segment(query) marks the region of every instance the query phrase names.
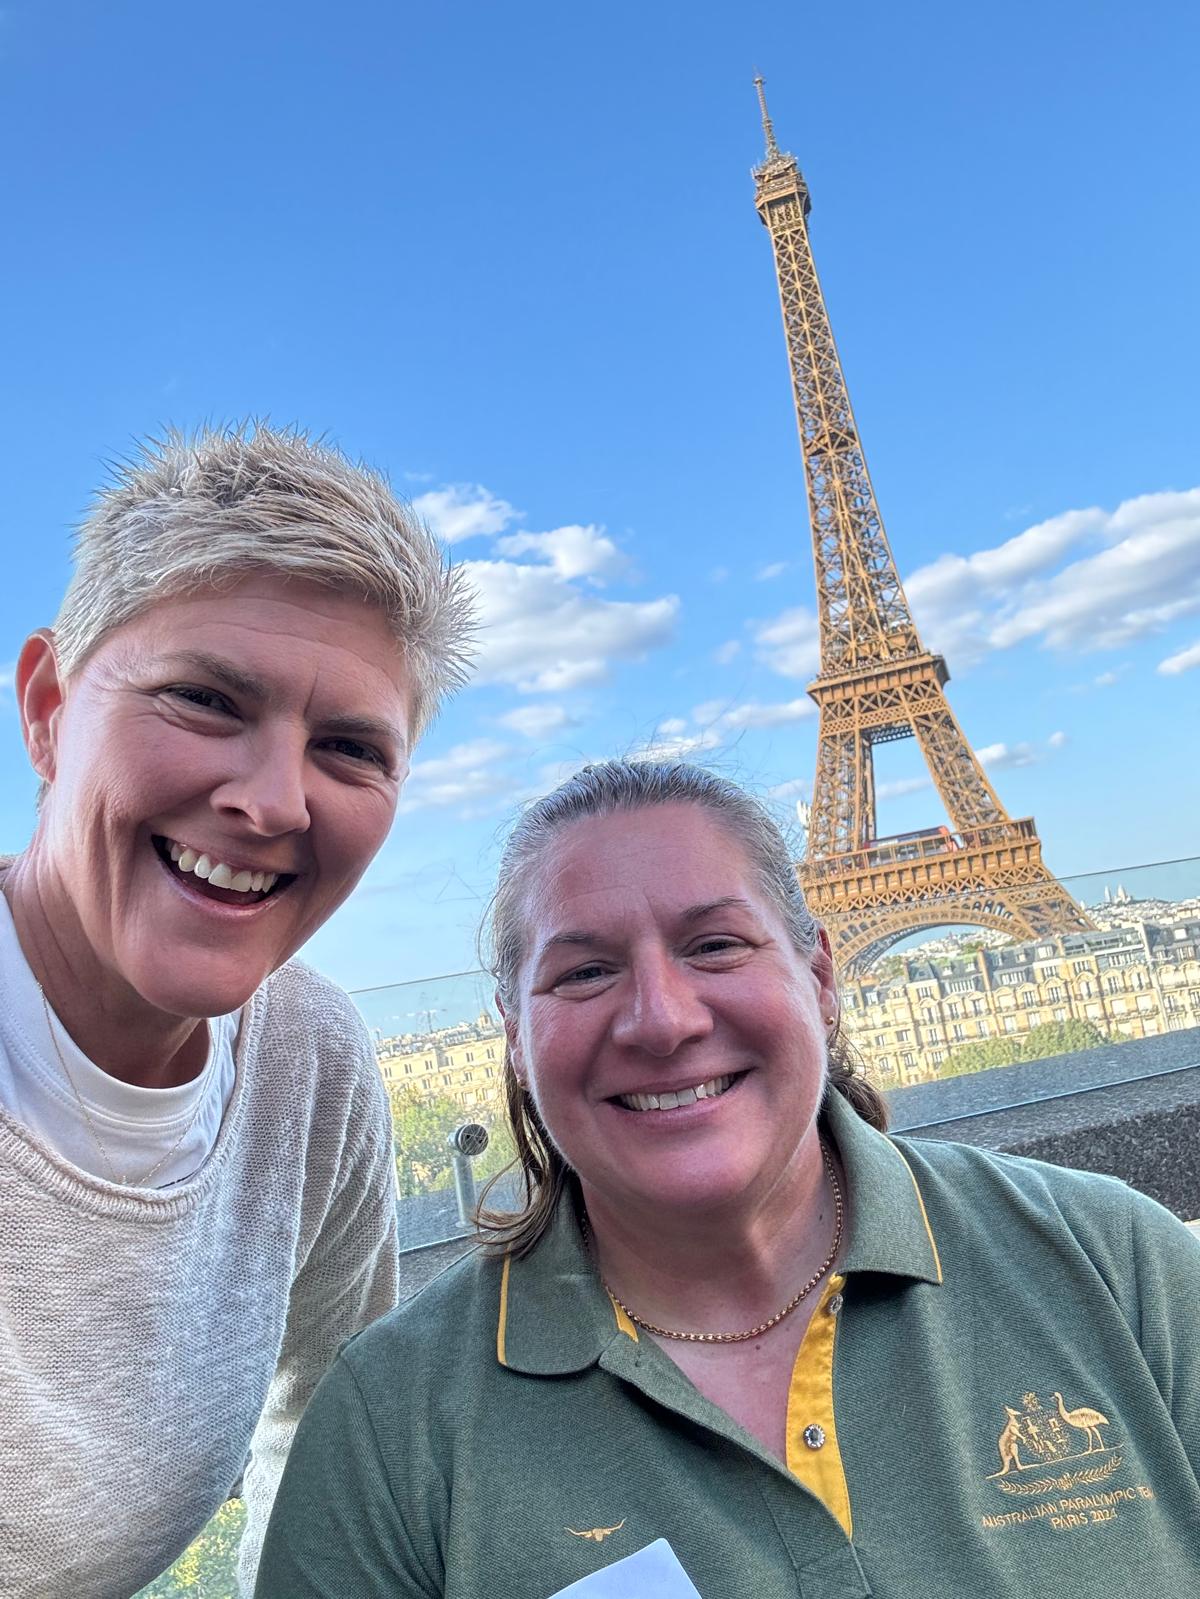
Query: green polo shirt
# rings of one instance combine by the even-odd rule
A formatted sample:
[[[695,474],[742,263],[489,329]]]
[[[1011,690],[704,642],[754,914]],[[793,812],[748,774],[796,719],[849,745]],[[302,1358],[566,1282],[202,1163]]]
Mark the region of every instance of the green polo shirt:
[[[787,1461],[777,1459],[699,1393],[659,1346],[621,1316],[595,1276],[569,1205],[534,1254],[519,1262],[473,1256],[347,1345],[299,1427],[263,1550],[258,1599],[539,1599],[664,1538],[704,1599],[1042,1599],[1183,1599],[1200,1593],[1200,1244],[1170,1214],[1117,1181],[947,1143],[883,1137],[833,1094],[824,1115],[847,1172],[848,1231],[836,1278],[827,1283],[796,1360],[788,1406]]]

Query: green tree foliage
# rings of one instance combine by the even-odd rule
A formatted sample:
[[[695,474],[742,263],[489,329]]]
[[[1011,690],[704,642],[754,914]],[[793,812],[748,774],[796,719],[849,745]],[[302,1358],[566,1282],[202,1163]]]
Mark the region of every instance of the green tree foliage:
[[[452,1187],[453,1177],[448,1139],[455,1126],[474,1119],[489,1128],[489,1148],[472,1162],[479,1186],[511,1161],[515,1152],[501,1113],[491,1104],[468,1109],[449,1096],[423,1091],[414,1085],[391,1085],[388,1092],[391,1103],[398,1189],[401,1198]]]
[[[1107,1035],[1090,1022],[1081,1019],[1039,1024],[1025,1036],[1009,1035],[967,1044],[953,1051],[937,1070],[940,1077],[950,1077],[1020,1062],[1047,1058],[1111,1043]]]
[[[217,1513],[199,1536],[170,1569],[138,1594],[135,1599],[227,1599],[237,1599],[236,1575],[237,1553],[245,1522],[245,1512],[241,1501],[228,1501]]]
[[[1068,1021],[1044,1023],[1031,1030],[1025,1041],[1026,1059],[1039,1059],[1099,1046],[1111,1042],[1106,1034],[1089,1021],[1074,1019]]]

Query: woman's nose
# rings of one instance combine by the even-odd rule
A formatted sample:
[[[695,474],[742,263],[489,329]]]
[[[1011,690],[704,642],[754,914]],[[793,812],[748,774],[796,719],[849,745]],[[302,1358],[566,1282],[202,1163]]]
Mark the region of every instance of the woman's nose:
[[[219,810],[238,813],[248,819],[255,831],[266,838],[306,832],[311,822],[308,806],[307,777],[308,763],[306,746],[297,748],[292,740],[284,738],[249,742],[242,752],[242,761],[236,772],[231,773],[214,795],[214,804]]]
[[[701,999],[691,975],[667,954],[661,953],[637,963],[632,970],[626,999],[611,1029],[614,1042],[661,1057],[669,1056],[683,1044],[704,1037],[712,1030],[713,1019],[707,1004]]]

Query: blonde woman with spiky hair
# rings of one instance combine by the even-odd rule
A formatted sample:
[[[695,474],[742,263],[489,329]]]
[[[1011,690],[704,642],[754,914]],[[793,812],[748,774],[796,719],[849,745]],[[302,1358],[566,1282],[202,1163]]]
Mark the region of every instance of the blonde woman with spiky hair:
[[[470,601],[430,534],[378,475],[300,434],[256,425],[148,445],[99,497],[79,532],[75,570],[55,625],[33,633],[19,655],[15,686],[26,746],[43,788],[31,844],[0,867],[0,1408],[0,1591],[9,1599],[126,1599],[178,1556],[243,1472],[249,1519],[240,1577],[250,1589],[263,1527],[299,1412],[341,1343],[395,1302],[396,1248],[390,1117],[365,1029],[345,995],[291,957],[351,891],[389,831],[416,738],[466,670]]]

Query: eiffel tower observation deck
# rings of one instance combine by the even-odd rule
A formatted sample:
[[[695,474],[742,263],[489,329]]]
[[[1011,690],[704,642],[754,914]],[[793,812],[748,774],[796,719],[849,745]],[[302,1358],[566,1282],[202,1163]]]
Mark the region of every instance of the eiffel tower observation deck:
[[[977,925],[1027,939],[1088,929],[1091,923],[1044,863],[1034,819],[1009,817],[949,706],[944,690],[949,674],[944,658],[926,649],[918,634],[881,520],[807,234],[810,194],[795,157],[779,149],[759,77],[756,82],[766,143],[765,159],[754,169],[756,209],[771,238],[807,486],[819,616],[820,667],[808,690],[819,709],[818,749],[805,857],[796,867],[813,911],[825,923],[840,967],[865,969],[899,939],[917,930],[953,924]],[[873,757],[875,745],[915,737],[950,823],[888,837],[878,835]]]

